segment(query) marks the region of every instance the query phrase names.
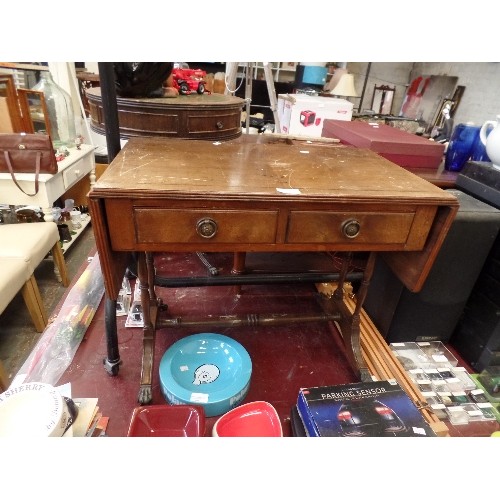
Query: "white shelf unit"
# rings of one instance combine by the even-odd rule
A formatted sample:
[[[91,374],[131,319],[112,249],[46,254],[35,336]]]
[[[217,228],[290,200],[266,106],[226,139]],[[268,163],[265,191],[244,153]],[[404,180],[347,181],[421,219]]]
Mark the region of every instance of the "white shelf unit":
[[[91,222],[91,218],[89,214],[81,214],[81,227],[76,229],[71,230],[71,234],[72,238],[69,242],[63,242],[62,247],[63,254],[67,252],[67,251],[78,238],[85,229]]]
[[[295,77],[296,67],[298,63],[271,62],[272,66],[273,80],[276,82],[295,82]],[[253,71],[252,78],[255,79],[265,79],[264,72],[264,67],[262,62],[256,62],[251,70]],[[239,63],[237,78],[242,78],[244,75],[245,63]]]
[[[81,228],[71,230],[71,234],[72,238],[69,242],[63,242],[61,246],[63,254],[64,255],[91,222],[91,218],[89,214],[82,214],[81,221]],[[54,263],[54,272],[58,280],[58,281],[62,281],[57,267]],[[53,256],[50,252],[46,257],[47,260],[54,262]],[[55,224],[55,222],[42,222],[47,224],[51,223]]]

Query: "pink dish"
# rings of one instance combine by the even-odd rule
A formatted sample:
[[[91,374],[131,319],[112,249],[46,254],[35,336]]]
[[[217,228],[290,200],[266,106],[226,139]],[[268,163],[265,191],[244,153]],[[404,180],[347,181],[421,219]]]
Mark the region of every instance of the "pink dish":
[[[283,435],[281,423],[276,410],[271,404],[263,401],[256,401],[241,405],[229,411],[220,417],[214,425],[212,432],[213,437],[282,437]]]
[[[198,406],[184,405],[149,405],[135,408],[133,411],[127,437],[199,437],[204,435],[205,429],[205,416],[203,408]]]

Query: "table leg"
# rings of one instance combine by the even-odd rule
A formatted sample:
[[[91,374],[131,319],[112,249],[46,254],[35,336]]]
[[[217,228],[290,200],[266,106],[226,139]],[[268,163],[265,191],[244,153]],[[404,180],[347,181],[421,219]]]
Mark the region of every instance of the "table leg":
[[[117,300],[106,297],[105,300],[105,324],[107,347],[107,357],[102,361],[107,372],[111,375],[117,375],[119,370],[119,366],[121,363],[118,346],[118,345],[116,314],[116,308]]]
[[[233,266],[231,270],[231,274],[236,275],[241,275],[245,273],[246,252],[235,252],[233,256]],[[239,295],[241,292],[241,286],[233,286],[234,295]]]
[[[332,314],[336,312],[340,313],[341,318],[338,323],[345,348],[346,354],[352,368],[361,381],[371,381],[372,377],[362,355],[361,347],[360,314],[374,268],[376,253],[372,252],[369,256],[363,274],[363,278],[356,296],[356,308],[353,314],[351,313],[344,301],[344,292],[343,287],[351,259],[351,254],[347,255],[344,259],[337,288],[330,299],[321,295],[321,302],[322,306],[326,312]]]
[[[238,275],[244,274],[245,270],[245,268],[246,252],[235,252],[233,255],[233,266],[231,270],[231,274]]]
[[[154,284],[155,271],[153,253],[147,251],[145,255],[146,263],[147,277],[149,297],[149,301],[155,303],[157,299]]]
[[[140,253],[138,260],[138,277],[140,284],[140,291],[143,319],[144,324],[143,329],[143,352],[140,387],[137,401],[141,404],[149,404],[152,400],[152,381],[154,354],[156,313],[157,306],[154,291],[154,272],[153,257],[151,253]]]

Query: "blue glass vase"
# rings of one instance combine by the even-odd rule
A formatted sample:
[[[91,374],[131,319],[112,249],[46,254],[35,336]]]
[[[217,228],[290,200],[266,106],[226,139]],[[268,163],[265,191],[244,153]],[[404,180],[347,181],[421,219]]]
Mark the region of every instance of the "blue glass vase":
[[[444,170],[457,172],[461,171],[465,164],[470,158],[473,152],[474,146],[479,136],[480,127],[469,122],[467,123],[459,123],[453,130],[451,138],[446,152]]]

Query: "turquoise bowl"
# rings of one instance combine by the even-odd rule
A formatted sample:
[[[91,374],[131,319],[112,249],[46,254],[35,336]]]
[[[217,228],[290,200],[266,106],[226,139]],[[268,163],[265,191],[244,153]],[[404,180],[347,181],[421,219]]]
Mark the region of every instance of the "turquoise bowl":
[[[229,337],[214,333],[199,333],[184,338],[176,342],[165,352],[160,362],[159,371],[162,394],[169,403],[174,405],[185,404],[203,406],[206,418],[221,415],[241,404],[249,389],[252,370],[252,364],[249,354],[241,344]]]

